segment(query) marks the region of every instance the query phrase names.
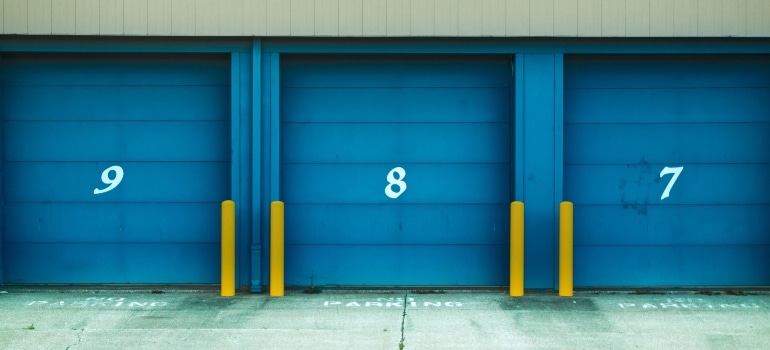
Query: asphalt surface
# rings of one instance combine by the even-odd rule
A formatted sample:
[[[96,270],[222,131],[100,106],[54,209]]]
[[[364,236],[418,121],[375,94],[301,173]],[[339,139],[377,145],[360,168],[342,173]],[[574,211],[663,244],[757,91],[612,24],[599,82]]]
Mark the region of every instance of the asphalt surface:
[[[327,291],[317,294],[288,291],[285,297],[271,297],[266,294],[239,293],[234,297],[220,297],[218,290],[150,289],[129,290],[47,289],[0,287],[0,349],[378,349],[770,349],[770,294],[763,292],[663,292],[659,293],[619,292],[577,292],[570,299],[550,293],[527,293],[524,297],[512,298],[503,291]]]

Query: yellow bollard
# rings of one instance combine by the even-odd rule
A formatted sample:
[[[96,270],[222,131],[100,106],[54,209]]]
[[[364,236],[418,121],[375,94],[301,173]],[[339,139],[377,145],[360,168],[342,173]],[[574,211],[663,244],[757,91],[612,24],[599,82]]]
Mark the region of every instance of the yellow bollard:
[[[573,203],[565,201],[560,204],[560,224],[559,247],[559,296],[570,297],[573,295]]]
[[[279,297],[284,295],[284,207],[284,203],[280,201],[275,201],[271,202],[270,241],[270,296]]]
[[[524,203],[519,201],[513,201],[510,206],[510,296],[518,297],[524,295]]]
[[[226,200],[221,203],[221,296],[228,297],[235,295],[235,203],[231,200]]]

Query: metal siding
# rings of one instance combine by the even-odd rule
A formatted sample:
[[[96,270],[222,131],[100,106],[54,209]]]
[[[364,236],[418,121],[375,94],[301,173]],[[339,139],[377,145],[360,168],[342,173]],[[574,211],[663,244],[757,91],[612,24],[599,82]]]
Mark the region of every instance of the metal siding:
[[[148,11],[147,15],[148,17],[147,30],[149,35],[172,35],[172,20],[171,16],[172,8],[172,0],[148,0]]]
[[[459,14],[458,0],[446,0],[440,2],[436,8],[434,31],[436,36],[458,36],[459,30],[458,18]]]
[[[195,35],[196,25],[196,12],[194,2],[187,0],[171,0],[171,25],[172,35],[177,36],[191,36]]]
[[[530,0],[530,36],[553,36],[554,30],[554,0]]]
[[[52,8],[51,10],[52,14],[51,24],[52,34],[76,34],[76,0],[51,0]]]
[[[41,54],[37,55],[8,55],[3,62],[4,100],[11,102],[4,105],[4,217],[14,219],[3,222],[6,283],[214,283],[218,281],[219,236],[219,202],[229,196],[230,138],[228,61],[219,56]],[[96,195],[93,190],[107,187],[100,177],[112,165],[122,166],[123,180],[111,191]]]
[[[576,36],[578,31],[577,29],[578,9],[578,0],[560,0],[555,3],[554,14],[554,36]]]
[[[530,30],[530,4],[529,0],[506,0],[506,34],[509,36],[529,36]]]
[[[338,6],[339,10],[338,20],[339,22],[339,36],[359,36],[363,35],[363,0],[339,0]]]
[[[505,0],[484,0],[482,3],[482,36],[505,36],[506,32],[506,23]]]
[[[149,15],[148,10],[148,0],[134,0],[132,1],[124,1],[124,7],[123,12],[124,16],[123,25],[124,34],[129,35],[148,35],[148,19]]]
[[[282,198],[286,203],[286,284],[296,286],[309,285],[311,276],[316,284],[383,286],[388,285],[507,285],[508,204],[510,200],[510,64],[506,57],[422,56],[299,56],[283,56],[281,87],[281,132],[283,136],[282,179]],[[408,189],[397,199],[388,198],[384,192],[387,173],[397,165],[406,168]]]
[[[266,35],[271,36],[287,36],[292,34],[291,27],[292,24],[291,20],[292,14],[290,1],[278,0],[267,0],[266,9],[266,21],[267,25],[266,30]]]
[[[747,33],[747,0],[738,0],[725,3],[723,3],[721,14],[722,30],[721,35],[730,37],[733,36],[745,37]]]
[[[219,7],[219,35],[235,36],[246,35],[244,28],[244,10],[242,1],[236,0],[226,0],[214,5]]]
[[[99,35],[119,35],[124,34],[124,27],[123,0],[100,0],[99,7]]]
[[[650,0],[632,0],[626,2],[625,15],[625,35],[629,37],[650,37],[650,24],[651,20],[650,15]]]
[[[404,37],[410,35],[411,30],[410,25],[411,21],[410,10],[410,0],[388,0],[386,3],[386,21],[387,25],[386,28],[387,36]]]
[[[770,169],[770,142],[767,137],[770,132],[770,60],[765,56],[571,56],[566,65],[565,118],[565,198],[575,202],[575,286],[764,286],[769,284],[770,222],[763,213],[770,209],[767,199],[770,189],[765,175]],[[684,168],[665,199],[661,198],[673,175],[659,175],[666,166]]]
[[[26,34],[28,30],[27,1],[25,0],[5,0],[3,3],[3,32],[6,34]]]
[[[75,7],[76,23],[75,21],[77,35],[98,35],[99,33],[100,17],[99,0],[76,0],[76,9]]]
[[[52,33],[52,5],[51,0],[28,0],[28,11],[27,15],[28,21],[28,34],[41,34],[48,35]]]
[[[252,1],[247,1],[243,2],[243,35],[264,36],[267,32],[267,0],[254,0]]]
[[[657,37],[670,37],[674,36],[674,2],[669,0],[650,0],[650,10],[649,14],[650,28],[650,36]]]
[[[368,36],[387,36],[387,0],[371,0],[363,2],[362,10],[363,14],[363,35]]]
[[[290,30],[292,36],[314,36],[315,24],[315,0],[293,0],[291,3]]]
[[[228,3],[217,0],[195,0],[192,4],[194,9],[195,19],[194,24],[195,28],[193,34],[199,36],[215,36],[219,35],[220,29],[220,8],[227,5]]]
[[[673,21],[674,36],[679,37],[696,37],[698,34],[698,0],[680,0],[676,1],[673,1]]]
[[[626,22],[625,24],[626,16],[626,5],[625,1],[602,1],[601,16],[602,19],[601,24],[603,37],[621,37],[626,36]]]
[[[602,0],[579,0],[577,13],[578,17],[578,36],[593,37],[599,37],[602,33]]]
[[[770,19],[767,18],[770,16],[770,1],[760,0],[747,0],[747,35],[754,37],[766,37],[770,36]]]
[[[722,16],[723,12],[722,5],[722,0],[699,0],[697,5],[698,29],[698,36],[707,36],[718,37],[723,35],[722,24]]]
[[[434,0],[410,0],[410,36],[433,36],[435,28],[435,10],[434,6],[435,6]]]
[[[339,18],[340,12],[339,4],[338,0],[316,0],[315,7],[315,30],[315,36],[339,36],[340,22]]]
[[[476,36],[481,36],[483,15],[482,9],[476,1],[466,1],[460,0],[459,6],[458,23],[459,36],[471,37]]]

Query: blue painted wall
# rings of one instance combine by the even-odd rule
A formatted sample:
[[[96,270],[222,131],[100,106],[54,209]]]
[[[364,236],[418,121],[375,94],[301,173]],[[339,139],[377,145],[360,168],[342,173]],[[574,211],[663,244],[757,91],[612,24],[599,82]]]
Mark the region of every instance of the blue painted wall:
[[[510,176],[507,181],[507,198],[526,202],[526,288],[554,288],[556,284],[556,210],[562,198],[576,201],[576,228],[592,234],[576,234],[576,258],[585,257],[587,250],[605,246],[649,246],[664,257],[650,261],[648,251],[634,256],[636,260],[610,271],[585,259],[576,261],[576,285],[605,285],[690,285],[694,283],[767,285],[765,223],[761,218],[766,188],[758,175],[765,172],[766,141],[767,92],[742,86],[699,91],[684,89],[674,96],[665,92],[670,86],[644,86],[640,89],[593,88],[585,82],[624,81],[623,74],[636,70],[650,82],[699,70],[699,65],[665,65],[670,56],[657,63],[635,59],[646,55],[693,55],[726,54],[718,68],[693,76],[700,85],[723,81],[729,75],[761,80],[765,76],[741,68],[736,54],[770,54],[770,42],[766,39],[652,40],[616,39],[387,39],[268,39],[56,38],[0,37],[0,51],[6,56],[15,52],[64,53],[126,53],[221,54],[225,61],[222,102],[230,123],[185,131],[195,134],[221,129],[230,146],[224,160],[230,164],[220,173],[230,185],[220,192],[238,202],[238,283],[260,292],[268,279],[268,201],[285,198],[285,155],[298,164],[324,154],[314,147],[299,149],[282,137],[288,132],[317,143],[313,136],[326,131],[300,125],[282,126],[282,117],[299,103],[319,106],[319,111],[334,105],[339,98],[358,93],[357,89],[300,101],[286,101],[282,89],[282,59],[288,55],[328,54],[489,55],[515,56],[509,100],[511,109]],[[659,199],[627,184],[625,209],[618,190],[593,191],[606,183],[643,172],[641,153],[652,168],[671,156],[664,146],[650,148],[640,140],[664,134],[663,141],[675,134],[665,127],[671,111],[688,134],[714,136],[680,138],[696,147],[682,147],[675,153],[687,164],[680,181],[714,190],[706,192],[676,184],[663,215],[648,204],[646,216],[657,219],[639,222],[637,199]],[[34,135],[59,158],[67,150],[100,157],[99,150],[74,145],[59,149],[61,136],[45,128],[7,119],[3,105],[3,123],[19,130],[1,144],[25,142],[17,135]],[[693,256],[717,255],[742,267],[753,265],[737,275],[725,270],[721,282],[708,279],[682,259],[682,247],[706,247]],[[477,141],[467,148],[409,146],[431,156],[450,162],[454,153],[468,157],[484,151],[492,162],[497,154],[484,147],[497,142],[506,132],[480,129],[470,132]],[[60,95],[61,112],[88,113],[90,109],[85,94]],[[109,135],[98,140],[108,145],[123,132],[142,132],[131,124],[139,122],[128,113],[125,120],[103,129]],[[4,229],[0,243],[0,283],[9,283],[8,244],[17,235]],[[410,93],[395,97],[418,111],[452,110],[452,104],[419,105],[430,99],[411,99]],[[214,155],[219,151],[197,142],[178,143],[171,157],[182,157],[185,151]],[[209,93],[187,99],[169,118],[206,106]],[[697,220],[704,214],[692,205],[702,202],[720,210],[726,221]],[[103,108],[130,111],[133,104],[120,99],[120,94],[105,94]],[[150,158],[158,155],[145,142],[126,143],[127,149]],[[627,277],[645,261],[652,264],[653,279]],[[32,112],[44,106],[2,86],[2,94],[11,93]],[[422,220],[400,216],[380,216],[384,223],[400,218],[421,224],[415,230],[427,230],[434,218]],[[47,177],[18,176],[16,169],[4,167],[0,174],[36,184]],[[318,191],[316,200],[360,199],[355,191],[331,198]],[[409,140],[422,132],[393,125],[389,127]],[[79,177],[62,165],[60,181],[77,182]],[[503,214],[492,210],[473,216],[481,223]],[[397,107],[375,99],[371,99],[372,112]],[[710,142],[724,135],[744,135],[739,141],[723,143]],[[705,244],[699,231],[716,228],[729,234],[712,234]],[[66,200],[68,191],[30,192]],[[381,149],[372,148],[372,157],[395,145],[380,137]],[[144,102],[147,108],[163,108],[162,98],[151,98]],[[101,184],[98,174],[109,164],[94,164],[90,172],[98,171],[92,188]],[[26,220],[21,206],[3,219]],[[575,54],[604,55],[598,60],[575,61]],[[356,241],[354,230],[339,229],[341,239]],[[77,118],[58,120],[70,129],[81,127]],[[9,188],[3,196],[21,198],[29,193]],[[119,213],[130,218],[143,208],[126,208]],[[327,237],[310,234],[304,237],[314,245]],[[584,112],[595,121],[573,121],[573,117]],[[97,252],[92,257],[109,262],[113,255]],[[732,124],[719,119],[724,116],[748,119]],[[326,217],[307,214],[307,221],[322,222]],[[628,170],[612,171],[616,164],[633,164]],[[24,157],[38,157],[26,148],[17,153]],[[630,254],[593,253],[624,259]],[[344,158],[364,154],[342,149]],[[355,215],[375,215],[362,206]],[[487,106],[481,93],[475,108]],[[459,235],[458,246],[472,241]],[[625,124],[636,125],[633,132],[625,132]],[[218,192],[203,188],[194,195]],[[616,235],[618,225],[624,225],[624,235]],[[613,121],[612,115],[623,115],[623,122]],[[693,171],[712,174],[693,178]],[[103,230],[98,222],[86,229]],[[655,169],[647,179],[652,181],[660,169]],[[33,174],[34,167],[16,168]],[[666,185],[661,177],[652,187]],[[194,212],[183,210],[172,215],[187,215]],[[185,66],[172,65],[169,74]],[[1,66],[8,67],[7,58],[2,56]],[[719,162],[735,162],[724,169]],[[384,235],[374,243],[389,242]],[[712,186],[715,181],[734,185]],[[740,247],[728,254],[725,247]],[[193,227],[201,215],[188,222]],[[148,197],[151,203],[164,196]],[[79,204],[66,207],[77,212]],[[507,274],[507,264],[498,271]],[[108,217],[115,212],[96,213]],[[492,137],[476,137],[484,132]],[[640,108],[627,108],[641,102]],[[687,194],[686,200],[674,196]],[[156,263],[147,261],[136,266]]]

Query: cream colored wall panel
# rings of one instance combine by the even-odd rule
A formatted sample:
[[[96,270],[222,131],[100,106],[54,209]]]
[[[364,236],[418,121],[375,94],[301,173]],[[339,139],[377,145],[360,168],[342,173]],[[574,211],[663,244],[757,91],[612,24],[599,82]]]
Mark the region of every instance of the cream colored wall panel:
[[[679,37],[695,37],[698,33],[698,20],[697,16],[698,0],[674,0],[674,36]]]
[[[267,32],[267,0],[243,0],[243,35],[264,36]]]
[[[100,0],[99,9],[99,33],[102,35],[123,35],[123,0]]]
[[[604,0],[602,3],[601,17],[602,33],[602,37],[622,37],[626,35],[625,26],[625,22],[626,8],[625,1],[621,0],[616,0],[610,1]]]
[[[33,35],[52,34],[52,5],[51,0],[28,0],[27,5],[27,23],[28,29],[27,33]]]
[[[650,34],[650,0],[626,0],[625,27],[625,35],[628,37],[648,37]]]
[[[67,35],[75,34],[76,30],[76,0],[52,0],[51,4],[52,10],[52,15],[51,26],[52,34]]]
[[[577,36],[578,20],[578,0],[554,0],[554,36]]]
[[[722,35],[722,0],[699,0],[697,10],[698,8],[698,36],[715,37]],[[732,2],[729,6],[733,6]]]
[[[172,35],[172,0],[148,0],[148,7],[147,14],[148,20],[147,27],[148,35]]]
[[[172,0],[171,17],[172,31],[172,35],[179,36],[191,36],[195,35],[196,20],[195,1],[187,0]]]
[[[387,12],[387,0],[364,0],[362,6],[362,20],[363,36],[385,36],[387,33],[387,20],[386,16]]]
[[[338,0],[315,0],[315,36],[339,36],[339,18],[340,12]]]
[[[506,36],[529,36],[530,30],[530,0],[507,0],[506,5]]]
[[[483,0],[482,5],[482,36],[494,36],[501,37],[506,35],[506,0]]]
[[[722,36],[737,36],[742,37],[746,36],[747,2],[746,0],[733,0],[723,3],[722,10]]]
[[[27,34],[28,30],[27,0],[5,0],[3,4],[3,33],[8,34]]]
[[[243,18],[244,17],[243,4],[243,0],[219,0],[219,33],[224,36],[228,36],[249,35],[244,33]]]
[[[214,36],[219,35],[219,11],[222,4],[217,1],[219,0],[195,0],[195,35],[206,36]]]
[[[434,36],[434,17],[435,15],[434,0],[410,0],[410,36]]]
[[[752,37],[770,37],[770,1],[766,0],[747,0],[747,12],[746,35]]]
[[[602,30],[602,0],[578,0],[578,35],[585,37],[597,37],[601,36]]]
[[[535,36],[552,36],[554,32],[554,4],[553,0],[531,0],[530,5],[530,35]]]
[[[77,0],[76,5],[76,34],[81,35],[94,35],[99,34],[99,26],[100,22],[99,17],[99,0]]]
[[[123,2],[123,13],[124,17],[123,22],[123,30],[125,35],[147,35],[148,27],[148,0],[128,0]]]
[[[650,0],[650,37],[670,37],[674,35],[674,3],[670,0]]]
[[[291,7],[289,1],[281,0],[268,0],[267,3],[266,13],[267,17],[266,35],[271,36],[285,36],[291,34]]]
[[[359,36],[363,35],[363,0],[339,0],[339,36]]]
[[[315,21],[315,0],[293,0],[289,3],[291,8],[290,21],[291,25],[290,30],[292,36],[314,36]]]
[[[458,7],[458,35],[467,37],[480,36],[482,32],[482,25],[483,13],[481,5],[481,2],[470,0],[460,0]]]
[[[410,16],[410,0],[387,0],[387,12],[386,16],[387,24],[387,35],[397,37],[409,36],[411,31],[410,26],[411,21]]]
[[[458,7],[459,5],[458,0],[440,0],[436,3],[435,10],[435,17],[434,32],[436,36],[458,36],[459,31],[458,16]]]

